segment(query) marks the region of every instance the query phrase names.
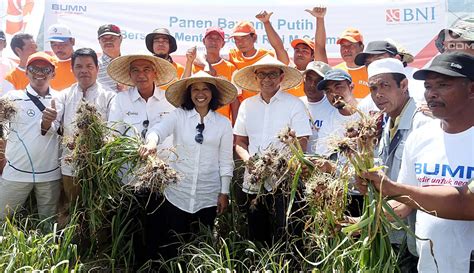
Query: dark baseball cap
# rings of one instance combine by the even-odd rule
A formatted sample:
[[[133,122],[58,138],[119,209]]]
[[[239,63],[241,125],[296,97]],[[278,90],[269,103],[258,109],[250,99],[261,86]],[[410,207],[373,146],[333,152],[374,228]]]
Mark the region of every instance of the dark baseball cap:
[[[177,50],[177,46],[176,39],[171,35],[170,31],[166,28],[160,28],[153,30],[153,32],[146,35],[145,41],[147,49],[152,53],[154,54],[153,47],[153,41],[156,35],[165,35],[168,37],[169,41],[169,50],[168,54],[170,54],[176,51]]]
[[[390,42],[384,41],[373,41],[369,43],[368,44],[362,53],[357,54],[355,58],[355,64],[361,66],[365,65],[366,60],[369,56],[373,55],[377,55],[381,54],[388,53],[394,56],[398,54],[398,51],[395,45],[391,44]]]
[[[466,53],[458,52],[450,52],[448,53],[444,53],[439,55],[434,58],[431,64],[428,68],[419,70],[413,74],[413,78],[419,80],[425,80],[429,72],[434,72],[452,77],[456,77],[469,78],[470,80],[474,80],[474,56]]]
[[[0,30],[0,40],[6,40],[6,37],[4,31]]]
[[[327,86],[328,81],[344,81],[346,80],[352,83],[352,79],[350,75],[345,70],[339,69],[331,69],[333,70],[329,70],[324,76],[324,79],[319,82],[317,86],[317,90],[322,90],[326,89],[326,84]]]
[[[106,24],[101,26],[100,26],[98,30],[98,38],[103,37],[101,36],[108,35],[121,36],[121,31],[119,27],[113,24]]]

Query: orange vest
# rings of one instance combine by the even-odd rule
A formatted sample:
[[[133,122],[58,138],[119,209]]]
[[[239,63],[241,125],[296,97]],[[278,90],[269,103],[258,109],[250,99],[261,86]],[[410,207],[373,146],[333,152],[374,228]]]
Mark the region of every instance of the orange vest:
[[[342,69],[348,72],[352,78],[352,81],[354,85],[353,93],[355,98],[365,98],[370,92],[370,90],[368,86],[368,74],[366,66],[362,66],[354,69],[350,68],[347,67],[345,62],[343,62],[333,67],[335,68]]]
[[[294,95],[294,96],[299,97],[305,96],[304,89],[304,82],[301,82],[299,85],[293,88],[287,90],[288,93]]]
[[[55,74],[56,74],[54,78],[50,81],[50,86],[54,89],[58,91],[60,91],[65,89],[69,87],[74,83],[76,82],[76,80],[72,71],[72,60],[71,59],[64,61],[58,60],[56,63]]]
[[[26,71],[18,67],[16,67],[16,68],[12,70],[5,76],[5,80],[9,81],[13,86],[15,90],[24,90],[27,86],[29,84],[29,80],[27,76],[26,75]]]
[[[174,62],[172,63],[171,63],[175,68],[177,72],[177,79],[172,80],[171,82],[165,85],[159,87],[162,89],[165,90],[173,83],[177,80],[181,79],[182,76],[184,72],[184,66],[181,65],[181,64]]]

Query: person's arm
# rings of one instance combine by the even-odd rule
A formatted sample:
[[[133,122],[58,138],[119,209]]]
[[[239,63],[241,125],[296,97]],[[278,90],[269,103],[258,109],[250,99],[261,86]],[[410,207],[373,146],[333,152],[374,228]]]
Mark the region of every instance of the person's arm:
[[[186,53],[186,62],[184,70],[182,77],[183,79],[186,78],[190,77],[192,74],[192,69],[194,61],[196,58],[197,50],[196,46],[189,48]]]
[[[414,209],[422,209],[431,213],[436,216],[456,220],[474,220],[474,193],[466,186],[459,188],[448,186],[441,186],[421,187],[413,186],[395,182],[389,179],[382,171],[377,172],[368,172],[361,174],[362,178],[371,181],[377,189],[382,188],[382,194],[385,196],[393,196],[396,200],[405,204]],[[364,189],[366,186],[362,180],[358,179],[358,186]],[[474,180],[470,180],[471,188],[474,188]]]
[[[302,136],[304,137],[299,137],[297,138],[301,147],[303,151],[306,151],[307,149],[307,147],[309,136]]]
[[[236,153],[242,161],[246,162],[249,160],[250,156],[249,152],[248,151],[249,140],[247,136],[244,136],[234,135],[235,143],[235,151]]]
[[[315,7],[311,10],[306,8],[306,11],[316,18],[315,44],[314,55],[314,61],[321,61],[325,63],[328,63],[326,48],[326,33],[324,17],[325,17],[327,9],[326,7]]]
[[[157,152],[157,145],[165,140],[169,136],[175,132],[175,129],[178,123],[178,108],[165,116],[162,121],[152,126],[147,132],[145,144],[140,146],[138,150],[139,153],[142,158],[146,158],[149,155],[153,154]],[[173,137],[177,138],[178,137],[175,133]]]
[[[413,210],[415,208],[412,208],[405,204],[397,201],[395,200],[389,200],[388,203],[392,208],[394,212],[399,218],[403,219],[407,217]],[[393,221],[392,217],[387,212],[386,214],[387,216],[390,221]]]
[[[273,12],[268,13],[264,11],[256,15],[256,18],[262,22],[264,26],[268,39],[271,45],[275,51],[277,59],[287,65],[289,64],[290,60],[287,52],[284,47],[284,45],[281,39],[273,27],[270,21],[270,18],[273,13]]]
[[[239,108],[240,106],[240,102],[237,97],[230,103],[231,112],[232,116],[232,125],[234,125],[236,121],[236,116],[237,118]]]
[[[223,213],[226,209],[228,205],[229,199],[230,186],[234,168],[233,153],[233,140],[232,127],[229,121],[227,119],[223,127],[223,133],[221,137],[219,149],[219,171],[221,184],[221,188],[220,192],[218,196],[217,205],[217,214],[219,215]]]

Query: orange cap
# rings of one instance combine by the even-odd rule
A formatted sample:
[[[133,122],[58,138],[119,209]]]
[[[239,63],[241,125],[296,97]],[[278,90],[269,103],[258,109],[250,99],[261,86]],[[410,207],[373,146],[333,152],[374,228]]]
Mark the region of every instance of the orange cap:
[[[337,44],[340,44],[342,40],[347,40],[353,43],[362,42],[363,42],[363,37],[359,30],[354,28],[349,28],[342,32],[341,34],[338,40],[337,39]]]
[[[291,42],[291,46],[294,48],[299,44],[304,44],[308,46],[314,51],[314,47],[315,47],[314,41],[308,38],[303,38],[301,39],[296,39]]]
[[[229,36],[231,37],[240,36],[244,36],[254,33],[252,34],[256,34],[256,33],[255,29],[252,23],[248,21],[241,21],[235,26],[231,35]]]
[[[38,60],[42,60],[47,62],[53,66],[54,68],[55,66],[55,59],[50,55],[44,52],[37,52],[29,56],[26,66],[28,66],[33,62]]]

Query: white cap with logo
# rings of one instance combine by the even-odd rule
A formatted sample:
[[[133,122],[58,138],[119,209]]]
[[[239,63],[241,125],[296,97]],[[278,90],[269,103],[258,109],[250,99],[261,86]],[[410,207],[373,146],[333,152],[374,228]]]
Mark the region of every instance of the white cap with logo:
[[[369,78],[376,75],[387,73],[397,73],[405,75],[405,69],[402,62],[400,60],[393,58],[386,58],[378,60],[377,60],[373,62],[369,65],[367,69],[368,73],[368,78]]]
[[[51,25],[48,29],[48,36],[47,41],[50,42],[66,42],[68,39],[73,38],[71,31],[67,26],[60,24],[53,24],[55,25]]]

